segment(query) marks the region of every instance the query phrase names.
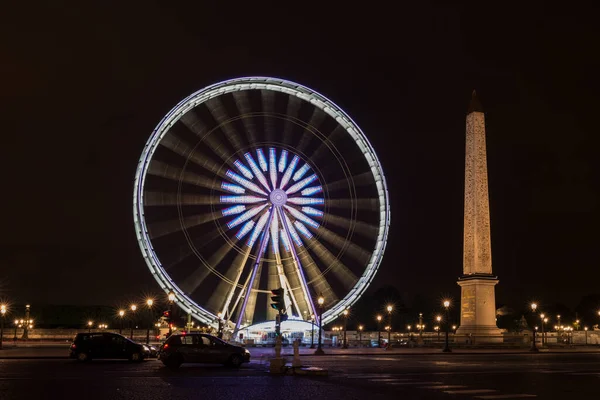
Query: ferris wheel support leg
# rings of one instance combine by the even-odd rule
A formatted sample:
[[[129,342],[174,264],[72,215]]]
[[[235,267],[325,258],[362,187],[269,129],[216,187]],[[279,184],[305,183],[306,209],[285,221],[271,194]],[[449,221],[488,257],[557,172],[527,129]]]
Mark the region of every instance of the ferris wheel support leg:
[[[262,234],[259,246],[259,251],[257,255],[256,261],[251,274],[250,280],[247,286],[246,291],[246,295],[235,326],[234,335],[236,335],[241,325],[247,304],[250,296],[249,295],[252,289],[257,272],[264,254],[269,237],[269,230],[265,229]],[[270,226],[273,218],[274,212],[271,208],[266,226]]]
[[[290,243],[290,251],[291,251],[294,263],[294,266],[298,275],[305,299],[307,305],[309,306],[311,315],[316,315],[316,309],[313,302],[304,274],[301,268],[302,266],[297,254],[290,234],[289,229],[286,218],[281,218],[282,222],[284,226],[284,231],[287,237],[288,243]],[[299,314],[302,315],[302,313]]]
[[[248,248],[245,253],[242,260],[239,265],[237,274],[234,282],[229,293],[222,309],[222,315],[227,316],[228,321],[239,301],[239,297],[230,313],[228,309],[235,292],[235,291],[240,279],[251,250],[252,249]],[[243,287],[240,292],[240,296],[244,289]]]

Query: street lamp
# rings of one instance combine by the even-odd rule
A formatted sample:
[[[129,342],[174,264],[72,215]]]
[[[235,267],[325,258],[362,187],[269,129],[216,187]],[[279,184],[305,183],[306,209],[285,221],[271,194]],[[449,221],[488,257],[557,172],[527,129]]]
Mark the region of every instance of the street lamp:
[[[376,318],[378,322],[378,348],[381,348],[381,325],[382,317],[381,315],[377,315]]]
[[[318,323],[319,321],[319,327],[318,344],[316,352],[315,350],[315,355],[323,355],[325,354],[322,348],[322,316],[323,310],[324,300],[323,296],[319,296],[317,301],[319,310]]]
[[[437,314],[436,319],[438,326],[438,342],[439,344],[440,336],[440,327],[442,318],[439,314],[438,316]]]
[[[344,321],[344,325],[343,327],[344,331],[343,344],[342,348],[346,349],[348,348],[347,339],[347,320],[349,315],[349,311],[350,310],[346,309],[343,311]]]
[[[586,327],[588,326],[584,327],[585,335],[585,345],[589,344],[588,343],[588,340],[587,335],[588,327]]]
[[[89,320],[91,321],[88,321],[87,326],[88,324],[88,333],[91,333],[91,330],[93,325],[93,321]]]
[[[391,304],[387,306],[386,309],[388,313],[388,324],[389,328],[388,333],[388,344],[387,348],[389,349],[389,348],[391,344],[391,340],[392,320],[392,315],[393,307]]]
[[[23,326],[23,332],[22,339],[27,340],[28,338],[28,332],[30,313],[30,306],[28,303],[26,306],[26,312],[25,319],[26,323]]]
[[[120,325],[119,334],[122,334],[123,324],[123,320],[125,313],[125,311],[120,309],[118,313],[120,317]]]
[[[131,311],[132,311],[131,324],[131,328],[130,339],[133,340],[134,331],[135,321],[135,311],[137,310],[137,306],[134,304],[133,303],[130,307]]]
[[[362,346],[362,340],[361,342],[362,336],[362,332],[364,328],[363,325],[359,325],[358,327],[359,335],[359,347]]]
[[[173,305],[176,297],[173,291],[168,292],[169,308],[169,316],[168,327],[169,325],[168,336],[170,337],[172,333],[172,325],[171,321],[173,320]]]
[[[150,318],[149,319],[150,321],[147,327],[146,343],[149,344],[150,332],[151,327],[154,319],[153,316],[153,311],[152,307],[154,302],[153,299],[146,299],[146,304],[148,308],[148,314]]]
[[[314,341],[314,329],[315,315],[313,314],[311,314],[311,343],[310,348],[313,349],[315,348]]]
[[[541,328],[542,339],[541,341],[543,347],[545,343],[545,334],[544,332],[545,324],[547,321],[547,320],[544,313],[542,313],[540,314],[541,322]]]
[[[19,326],[19,320],[15,320],[14,323],[15,328],[14,329],[14,335],[13,340],[16,346],[17,336],[17,329]]]
[[[536,329],[533,329],[532,332],[532,342],[531,346],[530,351],[534,352],[538,352],[539,351],[536,344]],[[537,308],[537,304],[536,303],[533,303],[530,305],[535,318]]]
[[[218,323],[218,327],[217,336],[218,338],[222,338],[223,334],[223,321],[222,319],[223,315],[220,311],[217,315]]]
[[[0,304],[0,315],[1,313],[0,320],[0,349],[2,349],[3,343],[3,335],[4,325],[5,315],[7,311],[7,309],[6,305],[2,304],[1,306]]]
[[[446,300],[442,302],[445,309],[446,314],[446,318],[445,325],[446,323],[445,342],[445,346],[443,350],[443,352],[451,352],[451,350],[449,346],[449,330],[450,326],[449,315],[450,300]]]

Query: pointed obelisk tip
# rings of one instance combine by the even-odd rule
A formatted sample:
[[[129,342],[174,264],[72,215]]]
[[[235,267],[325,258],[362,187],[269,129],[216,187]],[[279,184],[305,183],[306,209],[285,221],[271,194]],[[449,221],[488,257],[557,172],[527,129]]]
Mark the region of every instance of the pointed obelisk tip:
[[[475,90],[473,90],[471,99],[468,110],[468,113],[477,112],[483,112],[483,109],[480,102],[478,98]]]

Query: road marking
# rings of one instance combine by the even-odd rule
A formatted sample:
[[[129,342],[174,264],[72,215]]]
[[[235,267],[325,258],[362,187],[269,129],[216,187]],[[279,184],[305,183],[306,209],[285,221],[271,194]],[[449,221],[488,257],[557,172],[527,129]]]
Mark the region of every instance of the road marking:
[[[434,390],[436,389],[441,390],[452,389],[456,389],[465,388],[468,386],[460,385],[435,385],[433,386],[425,386],[417,388],[419,389],[430,389]]]
[[[444,393],[451,394],[479,394],[496,392],[496,390],[488,389],[468,389],[466,390],[458,390],[444,391]]]
[[[390,378],[377,378],[373,379],[369,379],[369,381],[374,382],[390,382],[399,381],[397,382],[404,381],[411,381],[414,379],[408,379]]]
[[[600,372],[581,372],[577,373],[571,373],[568,375],[596,375],[600,376]]]
[[[417,382],[401,382],[395,381],[397,382],[391,382],[388,384],[393,385],[438,385],[443,383],[441,382],[429,382],[425,381]]]
[[[475,398],[480,399],[488,400],[499,399],[507,399],[526,398],[537,397],[537,395],[527,394],[506,394],[502,395],[493,395],[475,396]]]

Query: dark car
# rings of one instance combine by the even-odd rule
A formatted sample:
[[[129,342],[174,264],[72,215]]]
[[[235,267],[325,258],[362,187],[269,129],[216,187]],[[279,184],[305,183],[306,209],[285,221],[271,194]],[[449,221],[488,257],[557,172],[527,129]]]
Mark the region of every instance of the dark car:
[[[103,333],[78,333],[73,341],[70,350],[70,358],[74,358],[80,361],[88,361],[94,359],[126,359],[139,362],[145,359],[148,355],[146,348],[141,344],[135,342],[119,334],[101,332]]]
[[[211,335],[196,333],[171,335],[164,344],[160,348],[158,358],[168,367],[173,368],[177,368],[183,363],[207,363],[222,364],[234,367],[239,367],[250,360],[250,352],[245,348],[227,343],[220,339]]]

